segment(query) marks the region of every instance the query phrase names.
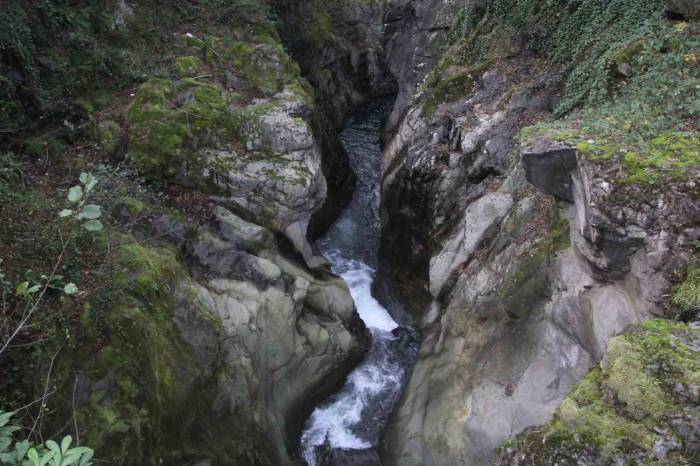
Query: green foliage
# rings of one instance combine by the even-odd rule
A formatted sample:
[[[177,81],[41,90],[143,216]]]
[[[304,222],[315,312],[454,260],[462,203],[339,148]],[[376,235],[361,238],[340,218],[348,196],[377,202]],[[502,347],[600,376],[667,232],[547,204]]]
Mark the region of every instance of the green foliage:
[[[682,282],[674,287],[672,291],[672,296],[671,300],[673,304],[679,307],[682,311],[700,308],[700,266],[694,264],[688,271],[686,279]]]
[[[111,2],[100,0],[89,2],[47,1],[29,2],[12,0],[0,13],[0,41],[1,63],[6,70],[14,70],[0,78],[0,128],[6,134],[20,133],[36,125],[35,120],[38,116],[59,118],[74,107],[74,98],[80,94],[91,93],[97,86],[108,87],[123,85],[133,78],[134,72],[140,61],[131,51],[127,35],[112,28]]]
[[[566,119],[542,123],[522,133],[525,138],[546,134],[556,135],[577,145],[581,154],[598,163],[618,163],[623,169],[621,181],[629,186],[658,187],[669,181],[681,181],[694,178],[700,165],[700,139],[697,134],[697,120],[700,115],[700,98],[697,90],[700,85],[700,68],[697,54],[700,49],[700,37],[691,33],[686,23],[671,24],[659,22],[618,47],[613,47],[610,52],[629,67],[628,77],[616,82],[614,98],[597,105],[590,105],[569,114]]]
[[[85,447],[71,447],[72,439],[70,435],[63,438],[59,444],[52,440],[48,440],[44,445],[35,445],[28,440],[15,440],[12,435],[21,429],[20,427],[9,424],[14,413],[0,410],[0,463],[9,466],[92,466],[93,449]]]
[[[176,69],[175,69],[177,76],[181,78],[188,77],[194,77],[202,65],[200,61],[197,57],[189,56],[185,56],[183,57],[179,57],[176,61]]]
[[[495,47],[501,46],[509,41],[508,37],[517,37],[522,44],[560,67],[563,73],[564,97],[557,110],[557,115],[562,115],[585,103],[599,103],[607,101],[615,84],[615,78],[611,72],[620,56],[620,49],[652,33],[662,24],[663,0],[614,0],[603,2],[599,0],[575,0],[568,2],[556,0],[495,0],[487,2],[479,2],[481,8],[476,8],[476,2],[469,2],[458,18],[453,28],[453,54],[458,55],[466,63],[477,63],[485,60]]]
[[[99,218],[102,216],[101,207],[94,204],[87,204],[88,198],[99,181],[95,176],[90,173],[81,173],[80,178],[81,185],[77,185],[70,188],[67,197],[68,201],[73,204],[73,208],[61,210],[58,215],[62,218],[71,218],[79,222],[85,230],[92,232],[96,232],[102,230],[103,226]]]
[[[527,452],[527,458],[534,464],[577,464],[577,459],[586,458],[585,464],[629,463],[631,459],[655,457],[654,448],[668,436],[677,443],[664,458],[658,456],[658,464],[670,465],[695,464],[699,456],[692,446],[684,443],[688,436],[674,436],[671,432],[682,432],[672,427],[674,419],[687,419],[688,427],[697,422],[698,411],[685,399],[683,393],[690,393],[700,380],[700,360],[695,346],[699,332],[682,323],[666,320],[652,320],[631,328],[627,333],[612,340],[600,366],[595,368],[579,382],[558,409],[554,420],[542,428],[521,436],[508,444]]]

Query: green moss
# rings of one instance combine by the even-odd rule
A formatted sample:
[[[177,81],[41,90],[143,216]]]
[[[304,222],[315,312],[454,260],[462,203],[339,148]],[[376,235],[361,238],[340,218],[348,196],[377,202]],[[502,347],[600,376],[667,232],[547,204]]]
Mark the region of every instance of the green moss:
[[[619,82],[611,82],[606,75],[605,99],[598,97],[596,105],[590,105],[573,112],[565,119],[540,124],[533,130],[524,131],[524,137],[536,132],[569,133],[567,138],[588,159],[597,163],[615,165],[615,170],[611,170],[629,195],[661,188],[669,182],[681,182],[694,178],[700,165],[700,141],[697,124],[698,103],[697,88],[700,84],[700,73],[696,63],[700,40],[697,35],[691,34],[688,27],[679,27],[660,18],[654,18],[647,28],[629,32],[629,36],[619,43],[609,45],[610,64],[621,62],[629,64],[633,71],[629,77]]]
[[[193,77],[197,75],[199,70],[202,65],[201,61],[197,57],[191,56],[184,56],[176,59],[175,70],[176,75],[181,78],[189,77]]]
[[[631,41],[615,49],[612,53],[612,57],[613,61],[617,64],[629,63],[630,62],[645,49],[645,40],[642,38]]]
[[[146,210],[146,204],[140,200],[129,196],[125,196],[120,198],[116,201],[116,205],[122,207],[126,208],[130,214],[135,215],[139,215]]]
[[[700,266],[694,264],[688,271],[686,279],[681,283],[675,286],[672,291],[672,303],[677,306],[683,311],[695,308],[700,308]]]
[[[235,96],[224,91],[219,85],[199,82],[187,79],[174,83],[166,80],[154,79],[144,84],[138,92],[127,114],[127,120],[131,126],[132,136],[129,157],[132,163],[139,171],[153,178],[168,180],[174,179],[183,168],[192,176],[200,174],[204,163],[199,151],[201,147],[219,147],[223,149],[238,141],[241,119],[232,105]],[[185,100],[177,106],[174,102],[175,99]]]
[[[304,41],[307,46],[314,48],[319,48],[323,47],[325,43],[334,41],[334,28],[332,19],[327,8],[327,4],[321,0],[312,0],[301,3],[304,10],[298,15],[301,21],[300,29],[304,37]]]
[[[105,300],[92,306],[83,318],[83,326],[89,337],[85,356],[80,361],[90,361],[88,372],[92,381],[106,387],[91,394],[89,403],[78,408],[78,421],[85,434],[85,440],[107,459],[114,460],[121,464],[133,464],[131,460],[154,464],[160,456],[175,464],[184,461],[184,451],[193,447],[178,443],[178,430],[172,431],[172,438],[159,438],[154,446],[146,443],[142,439],[155,435],[159,436],[173,428],[174,418],[193,405],[192,397],[205,395],[203,389],[193,391],[193,387],[203,383],[198,366],[175,324],[174,296],[176,287],[187,286],[188,274],[173,250],[167,247],[149,247],[129,240],[116,249],[109,291],[102,295]],[[211,316],[202,316],[203,322],[211,321]],[[100,348],[96,353],[92,353],[94,347]]]
[[[667,320],[652,320],[632,328],[627,333],[612,340],[601,364],[579,382],[558,409],[554,420],[541,429],[519,437],[514,448],[521,448],[534,464],[553,464],[559,461],[586,458],[598,464],[655,457],[652,451],[656,442],[661,440],[666,433],[674,431],[670,426],[671,420],[680,416],[696,416],[683,399],[677,399],[675,394],[680,386],[689,386],[697,383],[700,364],[697,352],[687,344],[697,337],[697,330],[692,330],[685,324]],[[694,458],[692,450],[685,444],[656,464],[692,464]],[[673,439],[682,443],[681,437]]]
[[[663,414],[669,409],[670,403],[652,375],[646,372],[646,366],[648,359],[638,352],[633,343],[625,339],[616,339],[611,341],[604,359],[601,364],[607,376],[603,383],[603,388],[616,394],[616,398],[622,405],[627,417],[636,420],[642,420],[648,417],[651,422],[658,422]]]
[[[114,101],[114,99],[111,93],[107,91],[103,90],[94,90],[90,96],[88,101],[93,109],[93,111],[100,111],[105,109],[112,105]]]
[[[441,104],[453,102],[461,98],[468,96],[472,90],[474,85],[474,79],[469,73],[461,73],[450,77],[438,79],[436,83],[428,87],[430,89],[425,97],[423,109],[425,116],[431,116]]]
[[[117,122],[110,120],[106,120],[97,124],[96,133],[97,140],[101,147],[109,154],[114,154],[118,149],[121,139],[121,128]]]

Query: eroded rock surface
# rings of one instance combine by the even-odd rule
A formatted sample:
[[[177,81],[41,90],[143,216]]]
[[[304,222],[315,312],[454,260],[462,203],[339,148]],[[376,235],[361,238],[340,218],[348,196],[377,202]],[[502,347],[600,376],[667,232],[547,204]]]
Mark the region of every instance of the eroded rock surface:
[[[485,72],[466,101],[439,106],[432,115],[424,115],[425,107],[411,107],[384,155],[382,267],[394,289],[409,304],[421,327],[423,340],[418,361],[405,396],[386,435],[382,457],[388,465],[421,465],[492,464],[496,446],[530,426],[546,423],[575,384],[602,357],[610,340],[630,325],[660,314],[672,275],[689,257],[687,246],[698,211],[692,200],[680,190],[670,190],[658,199],[658,211],[644,204],[621,204],[612,194],[615,181],[602,165],[588,162],[563,135],[540,135],[522,142],[514,139],[524,121],[549,112],[558,94],[539,78],[536,62],[516,57],[511,63],[511,74]]]
[[[497,464],[510,466],[540,464],[632,464],[636,462],[646,462],[650,458],[661,464],[680,464],[696,462],[700,448],[697,432],[700,425],[699,390],[697,375],[700,332],[696,322],[689,325],[658,320],[653,320],[630,328],[624,334],[613,339],[599,365],[581,380],[556,411],[555,419],[542,428],[531,428],[500,449]]]
[[[315,403],[341,382],[344,375],[359,359],[368,340],[345,283],[325,272],[312,273],[299,261],[281,252],[270,231],[244,221],[219,206],[216,210],[218,225],[216,230],[204,231],[186,247],[193,256],[196,281],[182,306],[191,307],[193,302],[207,309],[221,324],[219,337],[224,367],[229,377],[219,384],[219,398],[215,408],[218,413],[238,413],[247,429],[253,428],[259,438],[275,439],[267,446],[274,464],[290,464],[289,455],[294,452],[302,421]],[[177,322],[185,338],[191,331],[186,319]]]

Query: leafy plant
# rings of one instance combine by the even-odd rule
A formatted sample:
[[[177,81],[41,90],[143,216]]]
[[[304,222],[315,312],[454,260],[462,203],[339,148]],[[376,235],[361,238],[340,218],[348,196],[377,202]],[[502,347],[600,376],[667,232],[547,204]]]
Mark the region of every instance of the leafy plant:
[[[9,466],[91,466],[94,453],[92,449],[85,447],[71,447],[72,439],[70,435],[63,438],[59,444],[52,440],[48,440],[44,445],[35,445],[27,439],[21,440],[14,440],[14,433],[20,430],[19,426],[11,425],[10,421],[15,413],[0,411],[0,463]]]
[[[102,216],[101,207],[97,205],[87,203],[88,197],[98,182],[97,178],[93,175],[89,173],[81,173],[80,178],[81,185],[70,187],[67,198],[70,203],[74,204],[74,208],[61,210],[58,215],[63,218],[69,217],[81,222],[82,227],[88,231],[95,232],[102,230],[103,226],[99,219]]]
[[[26,280],[20,283],[15,287],[14,294],[23,303],[21,313],[17,323],[10,326],[6,311],[5,293],[3,293],[2,310],[3,319],[0,323],[0,327],[7,337],[0,347],[0,354],[4,352],[13,340],[26,326],[49,289],[60,290],[64,295],[69,296],[77,294],[79,290],[75,283],[63,283],[63,276],[56,272],[62,262],[68,246],[75,233],[75,228],[72,228],[67,240],[63,242],[63,248],[50,274],[43,274],[37,279]],[[102,215],[101,209],[99,205],[88,203],[89,198],[98,183],[98,179],[90,173],[81,173],[79,179],[81,183],[70,188],[67,195],[67,200],[72,204],[71,208],[64,209],[57,214],[62,218],[69,218],[89,232],[97,232],[103,229],[103,224],[99,219]],[[15,313],[11,311],[10,316]],[[31,271],[27,271],[30,276]]]

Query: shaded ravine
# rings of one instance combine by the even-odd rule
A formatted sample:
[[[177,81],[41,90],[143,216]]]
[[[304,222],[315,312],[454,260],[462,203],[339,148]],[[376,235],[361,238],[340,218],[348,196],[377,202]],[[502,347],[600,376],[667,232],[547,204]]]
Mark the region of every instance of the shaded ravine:
[[[367,466],[380,463],[375,450],[387,420],[398,400],[417,355],[418,339],[414,329],[397,324],[386,309],[371,295],[371,288],[378,262],[381,159],[380,135],[383,119],[391,105],[391,100],[383,99],[374,102],[353,114],[345,123],[341,137],[358,180],[352,201],[317,245],[331,263],[333,271],[347,282],[359,314],[372,333],[372,346],[362,363],[350,374],[341,390],[316,408],[305,425],[301,440],[301,455],[309,466],[342,465],[360,464]]]

